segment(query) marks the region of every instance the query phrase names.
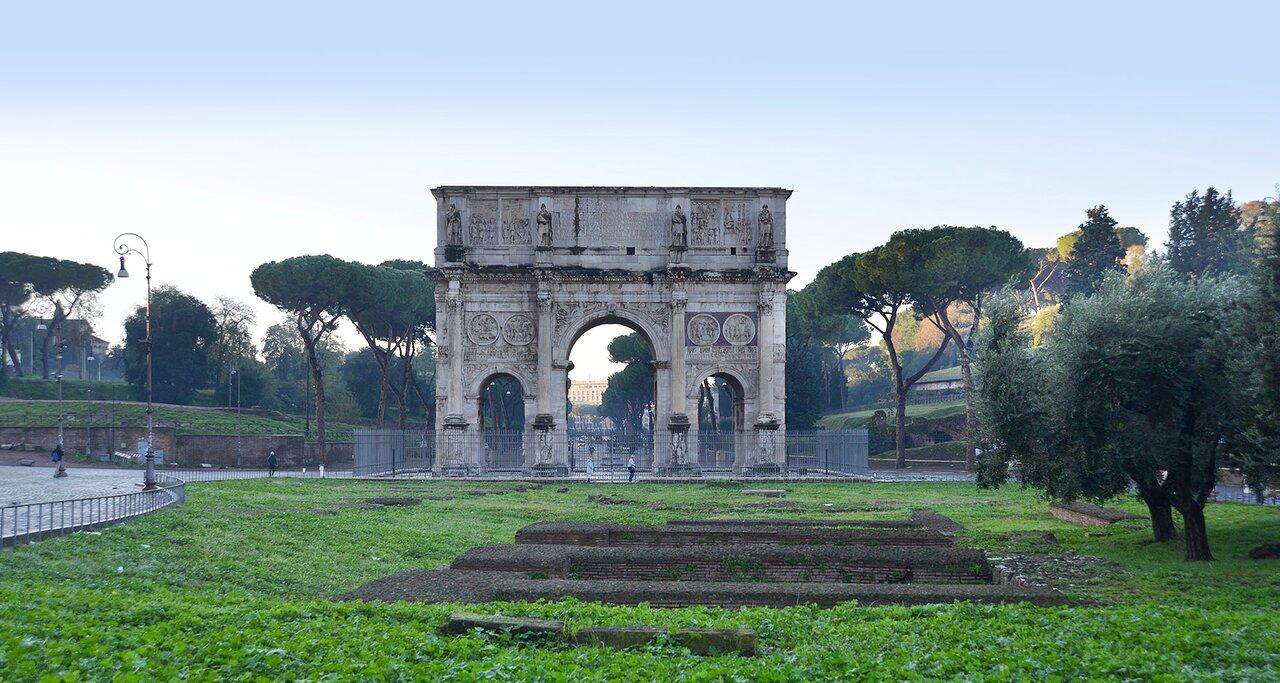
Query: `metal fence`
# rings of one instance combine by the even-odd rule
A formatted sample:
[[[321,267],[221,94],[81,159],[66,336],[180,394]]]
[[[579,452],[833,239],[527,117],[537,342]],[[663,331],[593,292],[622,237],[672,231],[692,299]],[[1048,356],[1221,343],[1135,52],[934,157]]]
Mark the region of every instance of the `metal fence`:
[[[385,429],[356,429],[353,476],[390,476],[429,472],[439,463],[442,469],[469,475],[529,472],[541,464],[558,463],[566,466],[570,473],[586,474],[589,460],[597,471],[624,470],[632,461],[639,471],[652,471],[656,454],[660,462],[667,454],[661,449],[670,448],[669,437],[661,433],[654,435],[644,431],[586,432],[552,431],[545,436],[534,430],[511,432],[472,430],[462,432]],[[786,432],[776,434],[776,445],[765,448],[777,454],[771,458],[758,456],[762,446],[760,432],[702,432],[691,438],[686,462],[695,463],[705,472],[732,474],[763,460],[778,462],[778,474],[797,475],[818,474],[869,474],[867,430]]]
[[[354,447],[353,451],[354,463],[352,472],[354,476],[376,476],[429,470],[434,466],[436,439],[434,432],[425,430],[373,429],[357,428],[353,434]]]
[[[869,445],[867,429],[850,430],[823,430],[807,432],[786,432],[786,469],[790,472],[815,470],[826,474],[869,475],[868,455]]]
[[[9,547],[113,524],[185,502],[185,481],[167,473],[158,473],[157,477],[158,489],[103,496],[12,505],[0,508],[0,548]]]

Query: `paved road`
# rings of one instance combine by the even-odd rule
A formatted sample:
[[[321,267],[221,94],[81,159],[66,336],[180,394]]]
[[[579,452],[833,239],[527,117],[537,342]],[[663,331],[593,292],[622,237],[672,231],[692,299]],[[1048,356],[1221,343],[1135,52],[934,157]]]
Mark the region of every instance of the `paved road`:
[[[38,467],[0,466],[0,506],[127,493],[139,490],[142,477],[142,470],[68,467],[69,476],[62,478],[53,478],[53,466],[46,465]]]

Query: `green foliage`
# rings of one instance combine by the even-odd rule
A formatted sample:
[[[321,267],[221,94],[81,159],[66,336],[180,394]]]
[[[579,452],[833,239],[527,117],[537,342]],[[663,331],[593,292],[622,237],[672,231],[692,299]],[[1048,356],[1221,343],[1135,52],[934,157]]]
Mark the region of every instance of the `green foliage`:
[[[1004,552],[1028,549],[1007,534],[1033,530],[1054,532],[1065,552],[1104,557],[1109,563],[1066,589],[1086,606],[1041,608],[1018,605],[841,606],[738,609],[627,607],[580,602],[500,603],[471,607],[479,611],[567,620],[568,626],[741,627],[758,631],[760,657],[697,657],[671,643],[630,651],[538,644],[502,636],[440,636],[434,631],[458,604],[338,602],[334,597],[390,572],[439,566],[472,546],[510,542],[519,527],[548,517],[650,524],[688,515],[687,505],[720,513],[742,503],[738,488],[655,484],[627,489],[638,505],[606,505],[587,500],[600,486],[572,484],[565,494],[551,486],[519,492],[503,482],[351,482],[278,479],[190,485],[186,504],[122,525],[0,552],[0,676],[7,680],[482,680],[982,680],[1269,680],[1280,662],[1280,615],[1274,565],[1243,559],[1248,547],[1273,538],[1280,517],[1274,508],[1223,504],[1209,507],[1210,523],[1221,538],[1224,558],[1213,566],[1185,564],[1171,548],[1146,543],[1143,525],[1126,521],[1099,531],[1061,522],[1048,515],[1044,500],[1026,491],[976,491],[971,484],[788,485],[788,498],[813,511],[825,502],[877,510],[855,515],[904,520],[912,507],[938,508],[966,526],[957,542]],[[398,495],[430,496],[419,506],[364,509],[358,501],[385,494],[390,485]],[[1118,505],[1139,512],[1142,503],[1128,496]]]
[[[162,286],[153,292],[151,304],[153,397],[156,402],[184,404],[189,402],[195,390],[205,388],[211,384],[217,371],[209,354],[217,339],[217,327],[212,311],[201,301],[171,286]],[[134,386],[138,400],[145,399],[147,375],[145,308],[139,307],[125,322],[125,379]]]
[[[1122,249],[1126,250],[1132,247],[1145,247],[1150,239],[1136,227],[1115,227],[1115,234],[1120,243]],[[1069,259],[1077,241],[1083,233],[1083,229],[1077,229],[1058,238],[1054,255],[1056,260],[1065,262]]]
[[[1118,234],[1117,223],[1109,214],[1105,206],[1101,205],[1087,209],[1087,220],[1077,228],[1078,236],[1074,241],[1063,269],[1067,297],[1090,295],[1098,291],[1107,275],[1124,271],[1120,262],[1126,253]]]
[[[84,380],[64,378],[62,382],[63,399],[68,400],[135,400],[136,390],[124,381],[112,380]],[[11,377],[10,382],[1,395],[7,398],[34,400],[55,400],[57,396],[57,381],[33,377]]]
[[[990,442],[981,470],[983,483],[1001,483],[1009,465],[1017,462],[1021,484],[1041,488],[1053,497],[1105,499],[1124,492],[1132,480],[1153,505],[1165,500],[1181,513],[1187,526],[1187,559],[1210,559],[1202,509],[1216,482],[1220,446],[1229,429],[1230,403],[1237,381],[1228,368],[1229,327],[1237,294],[1234,283],[1207,279],[1197,284],[1182,282],[1172,270],[1157,262],[1127,278],[1110,278],[1096,296],[1074,301],[1063,311],[1050,338],[1039,350],[1032,350],[1016,310],[997,311],[981,351],[983,433]]]
[[[1170,266],[1183,275],[1193,279],[1212,274],[1221,275],[1244,272],[1254,245],[1251,233],[1241,227],[1241,210],[1235,206],[1231,192],[1222,194],[1210,186],[1203,195],[1194,190],[1182,201],[1175,203],[1171,211],[1169,238],[1166,247]]]
[[[640,429],[642,425],[642,417],[645,407],[654,400],[653,374],[647,363],[634,361],[628,363],[623,369],[612,374],[609,378],[601,400],[600,414],[611,418],[617,427],[631,429]]]
[[[1043,308],[1034,314],[1027,323],[1027,327],[1030,334],[1030,341],[1033,346],[1041,346],[1051,332],[1061,310],[1061,304],[1055,304]]]
[[[607,346],[610,361],[614,363],[640,363],[647,364],[653,360],[653,352],[648,342],[644,336],[638,333],[631,333],[618,336],[611,340]]]
[[[1230,354],[1231,375],[1240,379],[1234,397],[1233,412],[1237,417],[1236,428],[1229,431],[1227,437],[1228,452],[1232,464],[1241,470],[1247,483],[1258,493],[1280,485],[1280,222],[1276,222],[1265,256],[1248,282],[1249,287],[1241,302],[1241,310],[1229,332],[1238,352]]]

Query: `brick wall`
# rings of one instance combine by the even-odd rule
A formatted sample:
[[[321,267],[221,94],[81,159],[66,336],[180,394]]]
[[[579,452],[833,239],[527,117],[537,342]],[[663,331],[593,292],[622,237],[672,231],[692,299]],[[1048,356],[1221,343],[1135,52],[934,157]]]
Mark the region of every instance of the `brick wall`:
[[[218,467],[240,466],[257,468],[264,467],[269,453],[275,450],[281,467],[315,466],[323,463],[332,470],[350,466],[353,460],[353,444],[349,442],[328,443],[323,455],[316,443],[304,443],[302,435],[242,435],[239,439],[239,456],[237,460],[237,437],[233,435],[175,434],[174,427],[154,428],[154,449],[163,456],[163,462],[193,467],[208,464]],[[64,451],[71,455],[88,455],[96,457],[117,453],[137,453],[139,440],[144,439],[148,430],[142,427],[65,427],[63,434]],[[0,427],[0,446],[47,453],[58,443],[57,427]]]
[[[65,427],[63,431],[64,451],[69,454],[88,454],[92,456],[102,456],[114,453],[138,453],[139,441],[145,439],[147,431],[144,427]],[[0,427],[0,445],[48,453],[58,443],[58,429],[54,427]],[[167,461],[173,461],[175,449],[175,430],[171,427],[155,427],[153,450],[163,454]]]

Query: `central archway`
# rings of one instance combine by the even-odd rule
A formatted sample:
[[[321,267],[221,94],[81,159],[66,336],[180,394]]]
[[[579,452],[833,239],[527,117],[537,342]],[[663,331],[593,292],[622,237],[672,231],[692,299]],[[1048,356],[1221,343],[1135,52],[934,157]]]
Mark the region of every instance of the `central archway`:
[[[586,471],[588,458],[597,470],[621,470],[632,459],[640,470],[651,469],[653,461],[658,410],[657,349],[643,325],[620,315],[607,313],[584,322],[574,331],[566,348],[565,381],[568,461],[572,471]],[[591,382],[599,401],[590,411],[569,400],[571,392],[585,398],[591,394],[586,390],[573,391],[576,382]]]

